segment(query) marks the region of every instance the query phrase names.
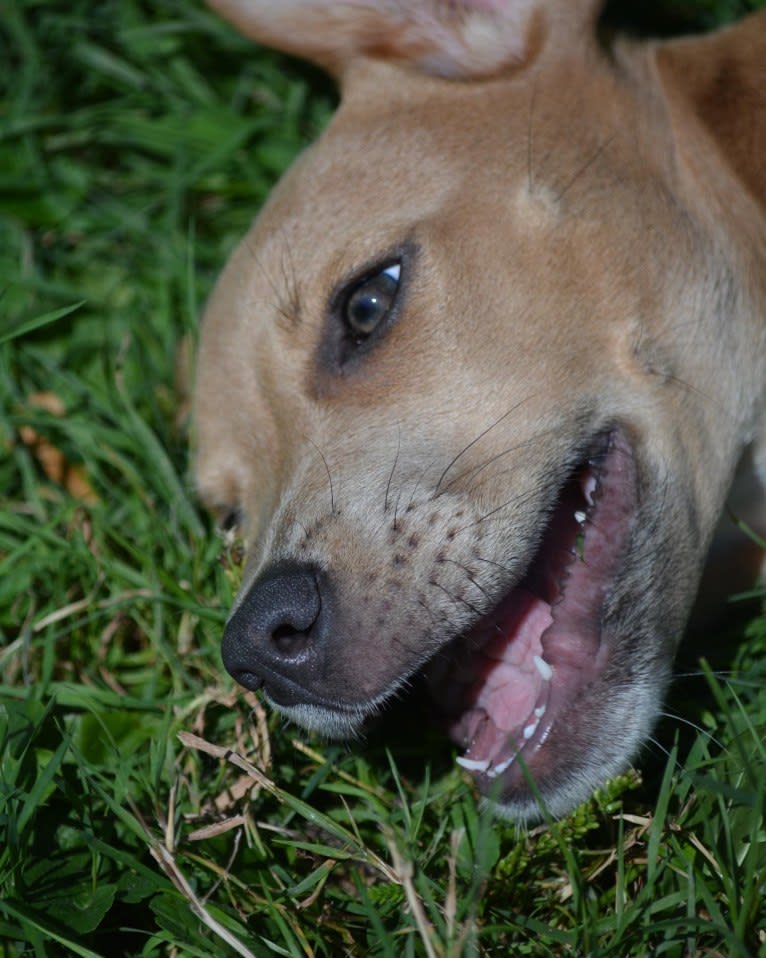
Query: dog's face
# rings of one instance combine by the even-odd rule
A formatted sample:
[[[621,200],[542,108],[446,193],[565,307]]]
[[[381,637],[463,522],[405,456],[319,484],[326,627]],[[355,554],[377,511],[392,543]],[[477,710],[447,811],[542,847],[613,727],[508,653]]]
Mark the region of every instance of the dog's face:
[[[649,61],[623,53],[621,67],[610,64],[588,44],[570,55],[538,17],[514,68],[461,82],[375,58],[353,57],[343,66],[343,102],[331,125],[285,177],[225,269],[203,322],[197,389],[198,475],[201,493],[215,509],[241,514],[249,551],[243,585],[224,637],[224,664],[245,687],[262,688],[276,707],[303,725],[333,735],[352,735],[420,672],[461,753],[459,760],[505,813],[523,819],[538,813],[525,777],[530,773],[552,814],[561,814],[625,764],[652,727],[715,521],[754,416],[755,400],[733,417],[733,402],[758,393],[763,366],[722,315],[743,308],[732,281],[734,263],[719,255],[706,223],[685,200],[671,107],[640,91]]]

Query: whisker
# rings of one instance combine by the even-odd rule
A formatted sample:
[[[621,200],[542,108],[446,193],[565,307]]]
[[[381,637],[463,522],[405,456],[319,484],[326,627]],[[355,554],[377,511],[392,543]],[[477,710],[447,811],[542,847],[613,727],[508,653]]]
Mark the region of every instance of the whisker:
[[[536,493],[532,491],[520,496],[512,497],[501,504],[485,513],[467,526],[462,527],[456,532],[460,533],[473,526],[485,521],[509,506],[516,504],[525,505],[528,500],[534,500]]]
[[[587,162],[582,165],[565,185],[558,193],[559,202],[571,188],[588,170],[611,144],[614,140],[617,134],[612,134],[604,143],[600,145]]]
[[[428,614],[435,628],[443,628],[444,622],[448,625],[454,635],[459,635],[462,630],[450,618],[446,613],[440,610],[439,614],[441,621],[436,621],[434,612],[422,598],[419,598],[418,603]],[[447,655],[446,649],[441,648],[438,653],[441,655]]]
[[[393,464],[387,482],[384,500],[384,513],[388,512],[389,496],[390,490],[400,453],[401,447],[401,426],[398,424],[398,436],[397,449]]]
[[[671,750],[666,747],[654,736],[649,735],[646,740],[646,745],[651,745],[668,760],[671,758],[672,754]],[[683,766],[677,758],[675,758],[673,764],[675,773],[686,777],[687,775]]]
[[[444,586],[441,583],[431,580],[428,585],[438,588],[446,594],[450,600],[456,605],[460,602],[464,604],[479,618],[482,614],[472,603],[460,596],[455,596]]]
[[[474,558],[478,561],[491,565],[510,575],[516,575],[516,571],[511,569],[511,567],[497,561],[477,555]]]
[[[444,487],[444,492],[454,484],[470,476],[474,476],[484,470],[497,461],[512,453],[520,450],[534,444],[544,437],[551,435],[555,435],[560,431],[557,429],[550,429],[541,431],[528,439],[508,447],[502,451],[494,455],[483,462],[459,474],[451,479]],[[494,472],[492,478],[496,478]]]
[[[465,565],[453,559],[445,557],[444,562],[452,564],[458,567],[466,574],[466,578],[480,591],[491,605],[495,603],[496,598],[491,596],[486,589],[479,584],[472,575],[469,568]]]
[[[396,502],[394,508],[393,530],[397,532],[399,528],[398,521],[398,514],[399,506],[401,498],[402,490],[400,489],[397,496]]]
[[[673,672],[673,684],[680,680],[691,679],[705,679],[708,673],[701,669],[697,669],[680,672]],[[736,679],[736,673],[732,670],[715,670],[710,673],[716,678],[727,682],[732,679]]]
[[[521,400],[492,423],[459,451],[448,464],[442,473],[435,487],[432,498],[436,498],[440,493],[441,486],[446,476],[458,461],[475,445],[491,431],[515,412],[526,402],[533,397],[529,396]]]
[[[682,724],[690,728],[701,735],[703,735],[718,747],[725,751],[725,747],[721,741],[715,737],[711,731],[677,713],[664,708],[659,714],[676,723]]]
[[[335,515],[337,514],[335,502],[333,483],[330,469],[325,456],[319,447],[310,438],[306,437],[308,442],[315,448],[321,458],[326,470],[329,484],[331,508],[331,514]]]
[[[427,465],[423,467],[414,486],[405,511],[409,511],[413,503],[415,495],[424,477],[433,464],[435,460],[431,459]]]

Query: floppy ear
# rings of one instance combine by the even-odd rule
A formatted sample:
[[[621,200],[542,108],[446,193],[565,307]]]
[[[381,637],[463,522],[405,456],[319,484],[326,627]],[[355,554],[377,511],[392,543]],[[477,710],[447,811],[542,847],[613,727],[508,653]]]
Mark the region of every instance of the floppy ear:
[[[407,63],[427,73],[461,79],[484,77],[530,60],[550,29],[591,32],[603,0],[381,0],[214,0],[206,1],[244,34],[264,44],[313,61],[338,76],[352,59],[365,56]]]
[[[766,9],[715,33],[659,44],[656,49],[656,63],[676,127],[696,126],[712,143],[714,149],[766,214]],[[702,150],[698,156],[688,153],[684,159],[694,172],[698,164],[705,162]],[[685,142],[699,143],[699,136],[684,137]]]

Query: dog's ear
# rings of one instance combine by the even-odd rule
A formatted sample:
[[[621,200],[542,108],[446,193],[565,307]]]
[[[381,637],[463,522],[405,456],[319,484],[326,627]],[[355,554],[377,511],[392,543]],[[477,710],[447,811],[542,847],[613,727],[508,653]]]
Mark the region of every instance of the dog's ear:
[[[244,34],[264,44],[313,61],[340,78],[350,61],[366,56],[409,64],[426,73],[459,79],[485,78],[514,65],[521,66],[532,58],[548,33],[554,31],[568,37],[591,34],[603,0],[421,0],[410,3],[392,0],[207,0],[210,6],[235,25]]]
[[[766,9],[715,33],[662,43],[655,48],[655,60],[660,80],[669,103],[673,123],[680,131],[679,141],[699,144],[699,138],[689,126],[703,133],[719,156],[766,213]],[[711,152],[706,149],[693,154],[687,151],[684,160],[694,174],[706,161]]]

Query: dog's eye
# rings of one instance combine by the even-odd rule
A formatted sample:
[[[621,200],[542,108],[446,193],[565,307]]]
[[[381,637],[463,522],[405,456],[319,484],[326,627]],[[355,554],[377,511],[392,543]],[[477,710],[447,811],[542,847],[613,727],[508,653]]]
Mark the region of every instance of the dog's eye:
[[[348,295],[343,308],[343,318],[347,328],[356,342],[361,342],[371,335],[386,317],[394,302],[398,288],[401,271],[401,265],[397,263],[389,266],[358,284]]]

